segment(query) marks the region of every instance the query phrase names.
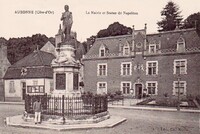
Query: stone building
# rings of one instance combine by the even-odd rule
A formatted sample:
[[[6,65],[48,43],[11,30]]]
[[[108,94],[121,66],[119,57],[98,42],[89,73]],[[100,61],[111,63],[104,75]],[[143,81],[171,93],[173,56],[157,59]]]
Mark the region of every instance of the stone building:
[[[200,37],[194,28],[190,29],[178,29],[171,31],[163,32],[152,34],[147,34],[146,24],[144,29],[138,30],[133,29],[132,36],[131,34],[111,37],[97,38],[93,46],[85,56],[83,60],[84,66],[84,77],[85,91],[91,91],[95,93],[112,93],[120,90],[125,95],[133,94],[136,97],[140,97],[145,94],[162,96],[165,95],[172,96],[177,95],[179,88],[181,95],[194,95],[192,96],[200,95]],[[178,81],[177,77],[180,77],[180,81]]]
[[[53,59],[54,59],[56,54],[55,47],[49,40],[40,50],[36,50],[32,53],[15,63],[8,68],[8,66],[4,71],[5,76],[3,77],[2,75],[2,82],[3,80],[4,79],[4,87],[2,84],[2,95],[4,99],[5,97],[5,101],[20,101],[24,100],[25,95],[28,94],[37,94],[50,93],[54,90],[53,77],[53,70],[51,66],[51,63]],[[75,57],[77,60],[81,60],[83,55],[85,54],[84,48],[82,44],[78,42],[77,45],[78,43],[76,50]],[[82,74],[82,69],[80,69],[80,80],[78,81],[82,81],[83,73]],[[4,63],[6,63],[5,60]]]
[[[53,69],[51,68],[51,64],[52,60],[56,57],[53,54],[38,50],[35,50],[35,51],[22,59],[18,61],[9,67],[4,77],[5,88],[5,101],[20,101],[24,100],[26,94],[38,94],[51,93],[53,90]]]
[[[6,40],[2,38],[0,38],[0,101],[4,100],[4,85],[3,78],[5,74],[7,69],[10,65],[10,63],[7,58],[7,51]]]

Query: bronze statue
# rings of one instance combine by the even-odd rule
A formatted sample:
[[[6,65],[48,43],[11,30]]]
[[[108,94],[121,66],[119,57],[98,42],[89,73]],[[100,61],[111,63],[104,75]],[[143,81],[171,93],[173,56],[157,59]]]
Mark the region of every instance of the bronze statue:
[[[64,6],[65,12],[62,13],[61,21],[62,20],[63,21],[63,25],[62,32],[64,33],[65,39],[66,40],[70,40],[70,37],[71,29],[73,21],[72,16],[72,12],[69,11],[69,6],[67,5]]]

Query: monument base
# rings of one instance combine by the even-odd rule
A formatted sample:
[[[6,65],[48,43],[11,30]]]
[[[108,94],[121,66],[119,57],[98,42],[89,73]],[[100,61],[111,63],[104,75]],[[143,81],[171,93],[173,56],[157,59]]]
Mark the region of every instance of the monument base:
[[[92,115],[84,115],[73,117],[66,117],[64,121],[63,118],[64,117],[53,115],[42,115],[42,122],[45,122],[47,124],[56,124],[61,125],[65,124],[67,125],[84,124],[93,124],[98,123],[102,121],[106,120],[110,118],[110,115],[108,111],[104,112]],[[24,115],[22,119],[27,122],[32,122],[34,119],[34,114],[28,114],[25,118]]]
[[[51,95],[51,96],[58,97],[62,97],[64,95],[66,97],[81,97],[81,92],[79,91],[75,91],[67,92],[66,90],[62,91],[58,90],[54,90],[52,94]]]

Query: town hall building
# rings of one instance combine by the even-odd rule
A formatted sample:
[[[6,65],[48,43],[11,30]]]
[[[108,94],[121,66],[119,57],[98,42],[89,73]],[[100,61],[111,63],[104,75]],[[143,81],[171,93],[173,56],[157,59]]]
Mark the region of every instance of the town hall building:
[[[109,37],[97,38],[90,50],[83,59],[84,67],[84,90],[99,94],[106,93],[113,93],[120,90],[125,95],[129,95],[131,94],[136,97],[142,97],[144,94],[149,95],[163,96],[164,95],[173,96],[178,94],[178,89],[180,90],[180,94],[185,96],[190,95],[195,96],[200,94],[200,37],[197,33],[195,28],[187,29],[181,29],[177,28],[173,31],[161,32],[153,34],[147,34],[147,27],[145,23],[145,28],[140,30],[135,30],[133,25],[132,34]]]

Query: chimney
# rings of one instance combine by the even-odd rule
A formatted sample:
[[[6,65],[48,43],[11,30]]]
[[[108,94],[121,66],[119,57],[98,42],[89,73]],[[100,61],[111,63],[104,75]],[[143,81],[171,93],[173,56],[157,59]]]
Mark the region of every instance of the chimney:
[[[147,30],[147,24],[145,22],[145,26],[144,29]]]
[[[135,29],[133,24],[132,29],[132,50],[130,51],[134,52],[135,48]]]
[[[142,51],[144,55],[144,51],[146,51],[147,47],[147,35],[146,37],[147,31],[147,24],[145,22],[145,28],[144,26],[145,33],[145,37],[144,42],[143,51]]]

